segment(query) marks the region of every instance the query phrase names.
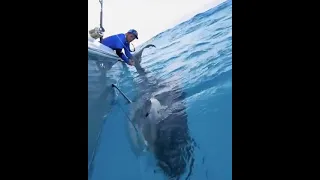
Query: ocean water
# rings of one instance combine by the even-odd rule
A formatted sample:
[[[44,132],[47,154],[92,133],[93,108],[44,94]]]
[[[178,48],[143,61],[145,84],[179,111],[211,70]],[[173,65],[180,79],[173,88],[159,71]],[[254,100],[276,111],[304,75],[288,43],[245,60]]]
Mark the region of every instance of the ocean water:
[[[189,20],[180,24],[157,35],[142,45],[153,44],[157,47],[144,50],[141,66],[148,72],[148,77],[155,77],[162,83],[177,86],[186,94],[184,100],[187,115],[189,132],[195,143],[193,156],[194,162],[180,179],[201,180],[231,180],[232,176],[232,46],[232,1],[229,0],[205,12],[198,14]],[[89,93],[89,121],[96,121],[96,126],[102,129],[92,134],[99,135],[99,142],[90,144],[89,151],[95,149],[94,158],[87,157],[91,161],[89,175],[89,180],[159,180],[168,179],[159,169],[156,165],[155,160],[149,152],[137,157],[133,152],[125,129],[130,111],[130,107],[126,101],[117,91],[111,90],[110,83],[116,83],[123,92],[132,100],[139,98],[138,93],[144,91],[137,86],[142,80],[134,68],[118,63],[106,68],[98,68],[96,62],[88,61]]]

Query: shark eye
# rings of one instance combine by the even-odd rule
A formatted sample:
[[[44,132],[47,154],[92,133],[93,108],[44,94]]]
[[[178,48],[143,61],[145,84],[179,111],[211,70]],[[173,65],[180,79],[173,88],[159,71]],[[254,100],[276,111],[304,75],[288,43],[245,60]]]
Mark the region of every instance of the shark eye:
[[[149,113],[146,113],[145,117],[148,117]]]

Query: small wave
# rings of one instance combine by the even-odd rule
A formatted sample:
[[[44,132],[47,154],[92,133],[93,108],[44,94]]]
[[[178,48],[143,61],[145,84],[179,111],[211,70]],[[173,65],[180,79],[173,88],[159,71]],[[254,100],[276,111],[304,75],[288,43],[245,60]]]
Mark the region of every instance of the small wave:
[[[214,19],[205,23],[205,26],[209,26],[214,24],[218,22],[224,18],[225,17],[221,17],[221,18]]]
[[[230,16],[224,19],[223,20],[223,21],[227,21],[233,18],[231,17],[233,16]]]
[[[209,39],[213,39],[218,37],[222,35],[224,33],[222,32],[218,32],[216,33],[212,35],[211,35]]]
[[[211,42],[199,42],[201,43],[197,43],[194,47],[195,48],[197,48],[201,46],[209,44]]]
[[[166,63],[173,60],[177,59],[179,56],[180,55],[175,55],[177,56],[174,56],[162,62],[165,63]]]
[[[227,82],[229,81],[231,76],[232,76],[232,69],[229,69],[222,71],[214,77],[210,79],[205,81],[201,81],[199,82],[195,85],[191,86],[191,87],[186,89],[185,92],[187,92],[187,97],[193,96],[193,95],[201,92],[211,88],[214,87],[218,86],[220,84],[224,84],[222,83]]]
[[[217,46],[219,44],[223,43],[227,43],[227,39],[228,40],[232,37],[228,37],[228,38],[220,40],[221,41],[217,41],[211,44],[213,46]],[[224,32],[222,33],[218,36],[216,36],[216,38],[223,35],[228,34],[228,32]]]
[[[202,27],[197,25],[196,25],[192,27],[191,27],[188,29],[186,31],[184,35],[190,34],[191,33],[195,31],[200,28]]]
[[[185,59],[192,59],[192,58],[201,56],[201,55],[206,53],[207,51],[200,50],[198,51],[193,52]]]
[[[190,22],[197,21],[198,21],[204,18],[212,15],[219,12],[220,11],[224,9],[230,7],[228,6],[232,5],[232,1],[230,0],[225,1],[227,2],[222,3],[214,8],[208,10],[202,13],[200,13],[196,15],[190,20],[189,20]]]
[[[163,47],[158,48],[160,49],[164,49],[170,47],[179,43],[181,42],[177,41],[175,42],[174,42],[170,44]]]

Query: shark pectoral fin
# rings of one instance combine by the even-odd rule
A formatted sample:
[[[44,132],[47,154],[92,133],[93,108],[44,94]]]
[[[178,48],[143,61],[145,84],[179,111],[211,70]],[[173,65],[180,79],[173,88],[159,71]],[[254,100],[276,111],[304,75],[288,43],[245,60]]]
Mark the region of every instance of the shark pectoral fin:
[[[144,143],[147,147],[148,146],[148,142],[144,139]]]
[[[149,145],[147,141],[145,139],[144,141],[144,147],[143,152],[145,152],[149,151],[150,147],[149,149]]]

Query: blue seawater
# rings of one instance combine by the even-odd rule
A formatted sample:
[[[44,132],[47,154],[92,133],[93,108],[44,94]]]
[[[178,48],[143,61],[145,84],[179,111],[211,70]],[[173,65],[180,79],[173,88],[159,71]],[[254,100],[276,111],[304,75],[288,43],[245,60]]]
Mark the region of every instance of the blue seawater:
[[[232,180],[232,174],[232,42],[232,1],[229,0],[205,12],[198,14],[189,20],[182,23],[157,35],[142,45],[153,44],[157,47],[144,50],[141,64],[148,72],[149,77],[153,76],[168,84],[179,85],[186,94],[185,102],[190,136],[194,139],[196,146],[194,150],[194,163],[181,179],[200,180],[204,179],[215,180]],[[169,179],[157,167],[155,161],[148,155],[138,157],[132,152],[125,127],[128,122],[129,106],[121,95],[109,85],[114,82],[133,101],[141,89],[135,85],[140,81],[138,74],[134,68],[128,67],[120,62],[111,65],[104,68],[98,68],[99,64],[89,58],[88,67],[88,89],[89,110],[88,124],[94,124],[89,127],[89,143],[88,147],[89,173],[89,180],[158,180]]]

